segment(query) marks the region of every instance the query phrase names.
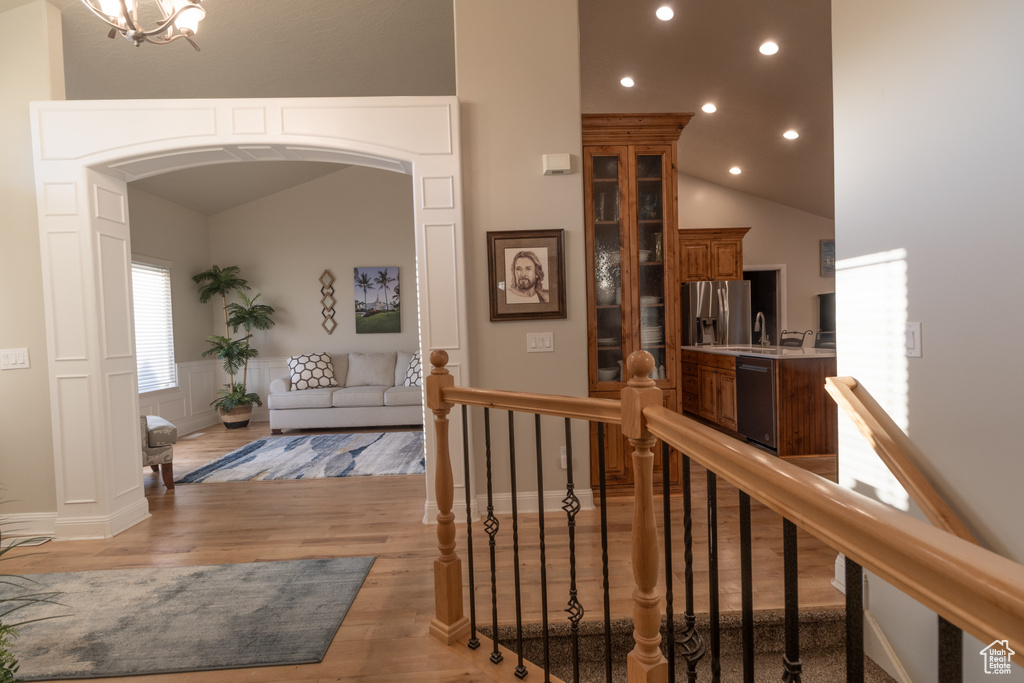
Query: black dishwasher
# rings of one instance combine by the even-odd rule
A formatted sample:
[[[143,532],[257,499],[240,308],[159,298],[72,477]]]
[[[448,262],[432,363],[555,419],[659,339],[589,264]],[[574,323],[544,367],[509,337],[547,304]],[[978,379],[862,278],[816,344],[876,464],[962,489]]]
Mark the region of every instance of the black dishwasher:
[[[774,361],[766,358],[739,356],[736,365],[736,382],[738,431],[749,439],[774,450],[777,448],[776,437],[775,375]]]

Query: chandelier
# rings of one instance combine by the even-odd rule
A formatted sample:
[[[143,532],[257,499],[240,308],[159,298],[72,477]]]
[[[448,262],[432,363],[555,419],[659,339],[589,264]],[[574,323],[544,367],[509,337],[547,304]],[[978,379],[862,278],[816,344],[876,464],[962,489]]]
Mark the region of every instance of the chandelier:
[[[108,37],[113,39],[118,33],[138,46],[145,42],[157,44],[166,44],[178,39],[184,39],[198,51],[200,47],[191,39],[197,31],[199,21],[207,14],[200,4],[201,0],[81,0],[86,7],[111,27]],[[148,29],[143,27],[139,17],[139,5],[146,2],[155,5],[155,9],[148,8],[148,14],[152,15],[152,20],[156,25]]]

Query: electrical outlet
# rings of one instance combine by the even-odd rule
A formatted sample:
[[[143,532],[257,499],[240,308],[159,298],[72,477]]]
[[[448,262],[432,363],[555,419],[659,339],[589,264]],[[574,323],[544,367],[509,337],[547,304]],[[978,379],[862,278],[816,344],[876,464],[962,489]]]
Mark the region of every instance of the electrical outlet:
[[[566,471],[567,468],[567,454],[566,447],[562,446],[560,449],[560,454],[561,468]]]

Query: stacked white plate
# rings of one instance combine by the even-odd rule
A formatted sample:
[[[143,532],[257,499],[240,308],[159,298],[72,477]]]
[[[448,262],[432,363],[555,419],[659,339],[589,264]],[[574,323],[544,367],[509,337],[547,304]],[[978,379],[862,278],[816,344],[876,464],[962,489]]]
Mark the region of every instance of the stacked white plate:
[[[617,344],[618,340],[616,337],[598,337],[596,341],[599,346],[613,346]]]
[[[641,341],[643,345],[654,345],[664,343],[664,330],[663,326],[651,326],[649,327],[641,327]]]
[[[641,296],[640,301],[641,305],[651,305],[660,304],[662,301],[662,297],[652,296]]]

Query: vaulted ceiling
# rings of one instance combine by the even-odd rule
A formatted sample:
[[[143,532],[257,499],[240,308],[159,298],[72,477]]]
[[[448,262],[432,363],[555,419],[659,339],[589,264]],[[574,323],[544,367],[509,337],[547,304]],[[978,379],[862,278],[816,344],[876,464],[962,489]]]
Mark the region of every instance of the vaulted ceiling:
[[[833,217],[830,3],[822,0],[580,0],[581,98],[583,112],[697,112],[679,143],[679,172],[825,217]],[[207,15],[197,37],[200,53],[181,41],[172,45],[134,47],[123,39],[107,40],[105,27],[76,0],[49,0],[61,10],[68,99],[456,95],[454,56],[454,16],[452,0],[262,0],[255,2],[206,0]],[[140,187],[209,215],[335,170],[338,166],[267,163],[189,170],[137,182]],[[757,46],[769,39],[780,44],[778,55],[761,56]],[[665,23],[653,14],[663,3],[673,7],[676,17]],[[791,142],[781,136],[786,129],[797,129],[801,136]],[[0,0],[1,11],[28,0]],[[707,101],[719,107],[713,115],[700,112]],[[637,83],[628,89],[618,83],[626,75]],[[733,165],[743,169],[739,176],[728,173]]]

